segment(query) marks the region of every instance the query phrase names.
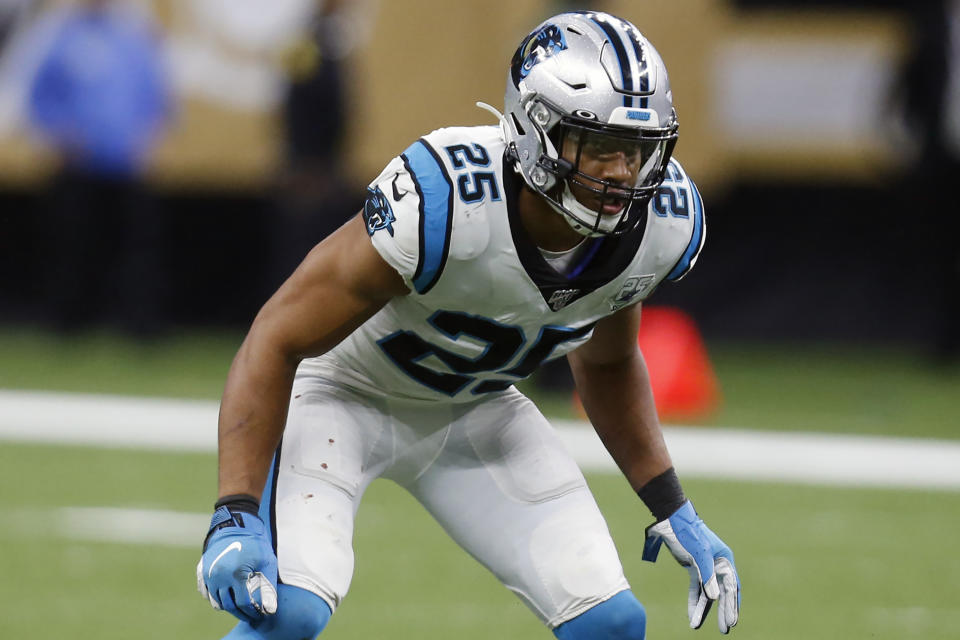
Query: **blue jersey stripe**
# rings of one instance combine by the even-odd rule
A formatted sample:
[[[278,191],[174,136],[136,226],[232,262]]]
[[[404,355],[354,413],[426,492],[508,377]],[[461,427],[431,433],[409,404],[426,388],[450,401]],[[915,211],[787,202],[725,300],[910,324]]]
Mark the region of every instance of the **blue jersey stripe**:
[[[405,165],[413,180],[420,200],[419,249],[418,265],[413,278],[413,284],[418,293],[425,294],[435,285],[441,274],[447,258],[452,224],[452,183],[440,159],[424,140],[420,139],[405,150],[402,155]]]
[[[671,272],[665,278],[669,280],[677,280],[689,271],[693,263],[698,255],[703,243],[704,237],[704,221],[702,200],[696,186],[690,180],[691,190],[693,195],[694,205],[694,227],[693,234],[687,248],[682,256]]]

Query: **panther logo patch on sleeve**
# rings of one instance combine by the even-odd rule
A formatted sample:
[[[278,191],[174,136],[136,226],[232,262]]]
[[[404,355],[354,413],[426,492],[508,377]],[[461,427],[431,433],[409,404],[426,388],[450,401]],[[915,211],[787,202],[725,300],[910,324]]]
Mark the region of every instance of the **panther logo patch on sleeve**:
[[[365,222],[368,235],[373,236],[374,233],[384,228],[389,232],[390,236],[394,236],[393,224],[396,220],[389,202],[379,187],[372,188],[367,188],[367,198],[364,204],[362,215]]]

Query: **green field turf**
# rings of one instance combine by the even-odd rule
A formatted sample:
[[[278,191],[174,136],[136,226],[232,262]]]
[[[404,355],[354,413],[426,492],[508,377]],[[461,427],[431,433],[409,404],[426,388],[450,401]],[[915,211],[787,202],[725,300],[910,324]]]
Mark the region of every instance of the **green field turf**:
[[[960,367],[950,369],[934,367],[911,350],[886,347],[855,347],[831,345],[755,345],[713,344],[708,346],[723,395],[720,411],[699,423],[756,429],[822,431],[960,439]],[[144,346],[103,333],[64,339],[34,331],[0,328],[0,389],[37,389],[218,399],[230,362],[243,337],[239,331],[178,335]],[[522,388],[536,399],[549,417],[572,418],[570,395],[541,391],[534,382],[523,383]]]
[[[953,551],[960,526],[960,493],[840,489],[690,480],[685,485],[705,518],[734,548],[744,585],[742,621],[730,637],[762,640],[956,638],[960,606],[960,557]],[[213,612],[194,590],[194,568],[204,530],[196,531],[197,547],[165,547],[70,540],[60,523],[36,517],[43,509],[70,506],[161,508],[206,514],[214,496],[215,461],[213,456],[41,446],[1,443],[0,456],[0,544],[6,577],[0,583],[3,637],[54,640],[69,638],[125,639],[218,638],[231,626],[226,614]],[[357,567],[352,591],[322,637],[333,639],[530,639],[552,637],[519,602],[454,544],[406,493],[386,481],[373,484],[360,510],[356,535]],[[619,477],[589,477],[618,545],[628,575],[649,613],[649,638],[718,638],[713,616],[695,637],[685,623],[686,574],[665,554],[656,565],[641,562],[642,532],[649,518]]]
[[[684,484],[707,521],[734,548],[744,582],[743,619],[732,635],[744,639],[955,638],[960,609],[960,560],[953,551],[960,524],[960,493],[812,487],[686,479]],[[194,570],[204,526],[197,527],[195,547],[119,544],[71,539],[57,510],[64,507],[126,507],[209,513],[215,490],[215,456],[0,443],[0,555],[5,561],[6,579],[0,582],[1,637],[59,640],[63,638],[220,638],[231,625],[227,615],[213,612],[194,590]],[[725,400],[719,412],[702,423],[761,429],[804,430],[960,438],[960,371],[933,368],[908,350],[825,346],[752,346],[721,344],[709,347]],[[374,483],[360,511],[356,536],[357,568],[352,591],[323,637],[347,639],[552,638],[518,601],[452,543],[412,499],[389,482]],[[0,329],[0,387],[216,399],[241,336],[240,332],[192,333],[142,345],[101,333],[62,340],[36,331]],[[686,574],[665,555],[656,566],[641,562],[642,532],[649,518],[619,477],[589,476],[619,546],[627,574],[648,610],[650,638],[717,637],[713,618],[694,636],[685,623]],[[569,396],[524,386],[552,417],[572,417]]]

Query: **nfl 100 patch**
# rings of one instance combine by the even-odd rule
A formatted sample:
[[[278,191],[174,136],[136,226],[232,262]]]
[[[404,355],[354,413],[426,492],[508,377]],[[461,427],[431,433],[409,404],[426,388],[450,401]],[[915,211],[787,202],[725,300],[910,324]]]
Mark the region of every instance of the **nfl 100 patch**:
[[[567,305],[580,291],[580,289],[558,289],[553,292],[548,300],[548,304],[553,311],[558,311]]]

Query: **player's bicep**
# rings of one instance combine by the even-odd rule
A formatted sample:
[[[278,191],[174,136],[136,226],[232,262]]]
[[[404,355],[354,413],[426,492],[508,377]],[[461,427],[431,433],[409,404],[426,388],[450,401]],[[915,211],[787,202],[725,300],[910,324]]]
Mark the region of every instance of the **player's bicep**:
[[[590,340],[569,354],[571,364],[594,365],[604,365],[622,362],[636,356],[638,352],[637,337],[640,325],[641,305],[638,303],[617,312],[598,321],[594,329]]]
[[[303,358],[321,354],[336,345],[392,298],[409,292],[399,273],[384,260],[370,242],[363,220],[358,215],[314,248],[289,278],[261,309],[251,331],[277,348],[289,358]]]

